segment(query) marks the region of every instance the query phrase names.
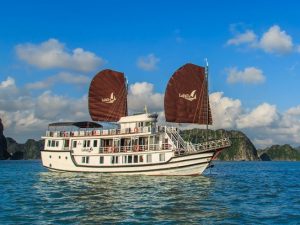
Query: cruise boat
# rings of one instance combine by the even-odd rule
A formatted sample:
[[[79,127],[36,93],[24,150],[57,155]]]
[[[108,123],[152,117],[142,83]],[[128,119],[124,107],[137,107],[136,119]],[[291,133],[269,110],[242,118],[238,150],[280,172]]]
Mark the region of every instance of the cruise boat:
[[[199,175],[207,168],[219,152],[231,145],[229,138],[225,136],[215,139],[204,137],[198,144],[183,140],[176,124],[185,123],[208,125],[212,124],[212,119],[208,95],[208,75],[207,68],[188,63],[178,69],[170,79],[166,89],[164,102],[166,122],[172,126],[158,123],[158,114],[145,112],[128,116],[127,107],[127,83],[123,73],[107,69],[100,72],[92,79],[89,91],[89,112],[93,121],[71,122],[61,122],[49,124],[46,135],[42,137],[45,141],[45,145],[41,153],[43,166],[54,171],[87,172],[124,175],[134,175],[138,174],[151,175]]]

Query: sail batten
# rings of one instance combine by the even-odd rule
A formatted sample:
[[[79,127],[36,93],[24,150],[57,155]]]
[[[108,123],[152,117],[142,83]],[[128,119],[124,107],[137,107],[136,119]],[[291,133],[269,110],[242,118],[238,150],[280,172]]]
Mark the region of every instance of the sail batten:
[[[186,123],[207,124],[212,124],[212,120],[211,111],[209,106],[209,102],[207,82],[205,74],[205,68],[192,64],[188,63],[183,66],[176,71],[170,79],[167,86],[164,101],[165,112],[166,122]]]
[[[119,120],[122,116],[127,116],[127,90],[126,81],[125,77],[123,73],[107,69],[100,72],[95,76],[91,82],[89,90],[89,112],[91,117],[93,121],[98,121],[115,122]]]

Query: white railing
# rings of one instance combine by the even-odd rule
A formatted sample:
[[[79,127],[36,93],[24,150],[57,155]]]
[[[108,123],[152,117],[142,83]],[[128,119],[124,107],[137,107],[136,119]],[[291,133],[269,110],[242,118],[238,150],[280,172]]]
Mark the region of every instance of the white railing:
[[[137,127],[133,129],[129,128],[123,129],[110,129],[104,130],[98,129],[86,131],[46,131],[46,136],[49,137],[78,137],[89,136],[106,136],[113,135],[126,134],[143,133],[147,133],[151,132],[152,133],[157,132],[157,128],[155,127],[148,126],[144,127]]]
[[[229,147],[231,144],[230,139],[226,137],[221,139],[209,141],[193,145],[195,146],[196,151],[205,151],[215,149]]]

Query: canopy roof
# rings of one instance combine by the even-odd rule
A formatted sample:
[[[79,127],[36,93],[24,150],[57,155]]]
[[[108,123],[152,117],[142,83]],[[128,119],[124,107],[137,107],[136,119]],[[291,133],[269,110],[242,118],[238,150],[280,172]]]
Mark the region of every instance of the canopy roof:
[[[102,126],[103,125],[94,122],[88,121],[83,121],[79,122],[61,122],[53,123],[49,124],[49,127],[53,127],[70,126],[75,126],[79,128],[101,128]]]

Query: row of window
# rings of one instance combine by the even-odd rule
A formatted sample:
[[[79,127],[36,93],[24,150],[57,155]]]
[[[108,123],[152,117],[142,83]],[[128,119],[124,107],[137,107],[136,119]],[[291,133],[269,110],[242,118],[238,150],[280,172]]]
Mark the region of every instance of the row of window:
[[[59,141],[57,140],[48,140],[47,145],[49,147],[58,147],[59,145]]]
[[[148,163],[152,163],[152,155],[150,154],[146,154],[148,155],[132,155],[114,156],[106,156],[111,158],[110,159],[111,164],[124,164],[141,163],[145,162]],[[83,156],[82,159],[82,163],[85,164],[89,164],[89,156]],[[166,154],[162,153],[160,154],[159,155],[159,161],[161,162],[165,161],[165,155]],[[100,156],[99,160],[99,164],[104,164],[104,156]]]
[[[98,140],[83,140],[83,146],[84,148],[93,147],[98,147]],[[58,147],[59,143],[59,141],[57,140],[48,140],[48,147]],[[151,144],[158,143],[159,139],[159,137],[157,136],[150,136],[149,143]],[[113,140],[103,140],[102,138],[101,147],[110,146],[112,145],[111,141]],[[148,139],[141,139],[141,145],[147,145],[148,143]],[[72,147],[75,148],[77,147],[78,143],[77,139],[72,142]],[[65,147],[67,147],[69,146],[69,142],[66,144],[65,142]],[[130,145],[130,140],[128,144],[127,142],[126,145]],[[66,141],[68,141],[67,139]],[[126,141],[128,141],[127,139]]]

